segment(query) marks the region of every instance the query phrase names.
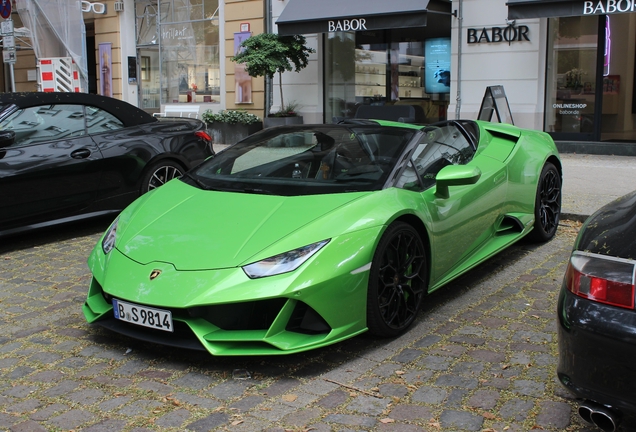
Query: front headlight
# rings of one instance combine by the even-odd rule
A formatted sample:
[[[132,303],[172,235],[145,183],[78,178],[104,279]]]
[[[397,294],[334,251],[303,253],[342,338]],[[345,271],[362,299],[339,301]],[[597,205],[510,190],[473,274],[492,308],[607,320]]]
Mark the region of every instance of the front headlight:
[[[293,271],[301,265],[328,243],[330,240],[325,240],[277,255],[242,267],[247,276],[252,279],[276,275]]]
[[[108,254],[115,246],[117,226],[118,226],[119,217],[115,219],[115,220],[109,228],[103,238],[102,243],[102,247],[104,254]]]

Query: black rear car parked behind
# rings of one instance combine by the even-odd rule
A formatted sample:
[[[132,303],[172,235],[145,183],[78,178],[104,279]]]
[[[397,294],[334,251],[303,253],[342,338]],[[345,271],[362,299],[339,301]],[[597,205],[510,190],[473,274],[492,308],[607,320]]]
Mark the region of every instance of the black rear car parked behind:
[[[583,419],[606,431],[615,431],[621,421],[629,422],[633,426],[636,413],[636,318],[635,304],[636,240],[636,191],[603,207],[585,222],[576,240],[558,302],[558,317],[559,359],[557,371],[560,382],[577,397],[581,399],[579,413]]]
[[[193,118],[173,118],[157,119],[150,114],[121,100],[84,93],[8,93],[0,94],[0,206],[0,236],[49,225],[119,212],[143,193],[181,175],[187,170],[213,154],[211,139],[203,122]]]

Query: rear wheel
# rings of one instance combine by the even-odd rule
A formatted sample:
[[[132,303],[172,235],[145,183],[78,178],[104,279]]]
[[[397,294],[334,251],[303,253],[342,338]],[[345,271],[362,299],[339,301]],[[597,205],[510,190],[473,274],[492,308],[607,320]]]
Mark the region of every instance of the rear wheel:
[[[184,171],[185,171],[181,165],[172,161],[167,160],[165,161],[160,161],[147,168],[143,177],[141,187],[141,193],[143,194],[158,187],[175,178],[182,176]]]
[[[374,255],[370,272],[367,303],[367,326],[372,334],[383,337],[394,337],[404,332],[414,321],[419,311],[426,288],[427,272],[426,257],[423,243],[417,231],[411,226],[401,221],[390,225],[382,237]]]
[[[537,189],[535,204],[535,220],[533,229],[528,236],[531,241],[540,242],[545,242],[553,238],[556,233],[560,217],[561,208],[562,184],[560,175],[554,164],[547,162],[544,166],[541,173]]]

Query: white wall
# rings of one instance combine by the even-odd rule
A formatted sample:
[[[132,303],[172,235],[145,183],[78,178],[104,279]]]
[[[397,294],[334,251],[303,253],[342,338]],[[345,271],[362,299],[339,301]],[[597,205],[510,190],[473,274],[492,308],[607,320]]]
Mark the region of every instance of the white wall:
[[[306,36],[307,46],[313,48],[317,52],[310,55],[308,66],[298,73],[292,71],[283,74],[283,96],[285,104],[295,101],[299,106],[299,112],[304,118],[304,123],[323,123],[323,81],[322,52],[322,35],[311,34]],[[276,21],[290,0],[271,0],[272,8],[273,33],[277,33]],[[273,80],[273,88],[272,113],[281,109],[279,79],[277,75]]]
[[[461,49],[458,43],[458,31],[461,19],[453,19],[452,38],[452,65],[451,102],[448,112],[449,118],[455,118],[458,102],[460,109],[460,118],[476,120],[486,87],[492,85],[503,85],[510,105],[515,125],[527,128],[543,130],[543,123],[546,56],[545,52],[547,33],[547,19],[516,20],[515,26],[524,25],[529,27],[528,37],[531,41],[468,44],[467,35],[467,28],[477,28],[479,36],[481,28],[506,27],[507,11],[506,0],[453,0],[452,10],[462,9],[461,20]],[[458,67],[461,67],[461,84],[457,85]]]

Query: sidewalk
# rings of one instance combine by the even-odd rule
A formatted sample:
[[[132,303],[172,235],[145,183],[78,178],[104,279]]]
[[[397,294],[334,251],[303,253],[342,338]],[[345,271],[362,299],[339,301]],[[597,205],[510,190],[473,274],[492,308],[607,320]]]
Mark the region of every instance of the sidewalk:
[[[561,157],[563,168],[563,183],[562,218],[568,219],[584,220],[602,206],[636,189],[636,157],[630,156],[616,156],[561,153]]]

